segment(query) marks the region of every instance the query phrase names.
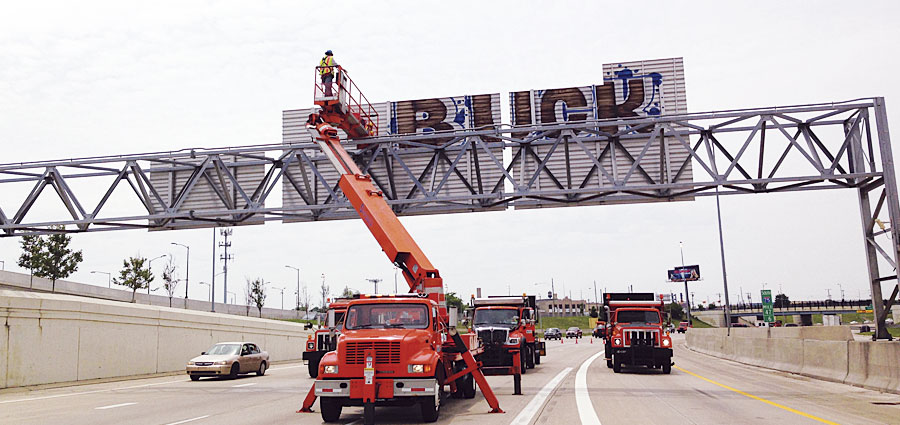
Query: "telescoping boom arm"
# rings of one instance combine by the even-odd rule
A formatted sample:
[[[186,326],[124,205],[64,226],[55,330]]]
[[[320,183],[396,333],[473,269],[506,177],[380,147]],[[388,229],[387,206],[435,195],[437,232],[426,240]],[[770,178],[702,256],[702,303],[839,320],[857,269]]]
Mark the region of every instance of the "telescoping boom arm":
[[[423,294],[438,303],[442,319],[448,319],[442,280],[439,273],[407,231],[384,198],[382,193],[373,185],[371,177],[363,173],[341,144],[337,128],[341,128],[348,134],[360,134],[371,135],[374,127],[370,124],[377,121],[377,113],[353,97],[354,93],[364,100],[357,90],[350,91],[348,87],[356,88],[340,68],[336,87],[333,96],[326,96],[317,88],[314,102],[322,109],[308,117],[307,128],[313,138],[340,174],[339,186],[388,257],[402,272],[412,292]]]

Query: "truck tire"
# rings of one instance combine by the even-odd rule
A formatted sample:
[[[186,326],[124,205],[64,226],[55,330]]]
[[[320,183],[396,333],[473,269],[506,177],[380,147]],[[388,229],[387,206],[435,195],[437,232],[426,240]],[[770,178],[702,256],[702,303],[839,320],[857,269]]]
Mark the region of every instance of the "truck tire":
[[[527,369],[528,369],[526,361],[527,355],[527,347],[525,346],[521,346],[519,352],[520,360],[520,364],[521,374],[526,374]]]
[[[311,359],[308,363],[308,372],[310,377],[313,378],[317,378],[318,374],[318,372],[319,360],[315,360]]]
[[[534,345],[526,345],[526,368],[530,369],[534,369],[535,365],[535,353],[536,351]]]
[[[614,373],[620,373],[621,371],[622,364],[616,355],[613,355],[612,360]]]
[[[373,402],[364,403],[364,425],[375,425],[375,407]]]
[[[611,359],[607,359],[606,362],[607,367],[609,368],[613,368],[613,363]]]
[[[319,397],[320,405],[321,415],[324,422],[335,422],[339,420],[341,414],[342,406],[341,400],[339,398],[329,397]]]
[[[463,398],[467,399],[471,399],[475,398],[476,390],[474,377],[471,373],[466,375],[463,379],[463,385],[462,390]]]
[[[667,361],[667,363],[663,364],[662,367],[662,372],[665,374],[670,374],[671,372],[671,361]]]
[[[534,351],[533,349],[534,359],[534,364],[536,365],[540,365],[541,363],[541,357],[540,355],[539,350],[535,349]]]
[[[421,397],[419,404],[420,406],[422,421],[428,423],[436,422],[439,416],[440,402],[440,384],[435,384],[435,392],[434,396]]]

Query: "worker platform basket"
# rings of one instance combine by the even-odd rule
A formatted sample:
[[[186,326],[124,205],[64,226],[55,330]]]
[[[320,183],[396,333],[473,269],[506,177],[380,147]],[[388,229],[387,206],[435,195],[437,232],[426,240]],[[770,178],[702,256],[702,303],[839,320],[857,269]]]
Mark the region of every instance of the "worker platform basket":
[[[326,122],[344,131],[349,138],[360,138],[378,136],[378,114],[375,108],[358,89],[349,76],[346,70],[339,66],[316,67],[314,97],[314,103],[321,108],[320,117]],[[322,78],[324,70],[331,70],[334,79],[326,84]]]

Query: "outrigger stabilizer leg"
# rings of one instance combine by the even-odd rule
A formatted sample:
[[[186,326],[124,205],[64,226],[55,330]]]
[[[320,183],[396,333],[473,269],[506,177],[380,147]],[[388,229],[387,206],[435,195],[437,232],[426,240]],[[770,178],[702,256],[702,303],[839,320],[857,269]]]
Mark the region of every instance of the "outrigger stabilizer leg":
[[[500,407],[497,399],[487,382],[485,377],[481,371],[481,364],[475,360],[471,352],[467,350],[465,345],[455,328],[451,327],[449,333],[453,340],[456,347],[461,347],[460,352],[461,356],[467,367],[463,370],[452,376],[450,380],[456,381],[457,375],[462,375],[468,372],[472,374],[478,386],[492,410],[488,413],[505,413]]]
[[[295,413],[313,413],[312,407],[316,400],[315,389],[315,384],[313,384],[304,400],[302,407]]]

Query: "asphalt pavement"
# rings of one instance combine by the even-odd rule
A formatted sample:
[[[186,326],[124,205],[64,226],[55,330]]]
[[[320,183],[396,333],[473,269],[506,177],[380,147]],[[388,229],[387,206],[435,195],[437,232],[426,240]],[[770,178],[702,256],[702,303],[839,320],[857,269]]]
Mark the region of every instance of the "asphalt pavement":
[[[523,395],[513,395],[512,377],[488,377],[505,413],[493,415],[481,394],[470,400],[447,399],[442,406],[439,423],[478,424],[687,424],[834,423],[849,424],[900,423],[900,395],[888,394],[748,366],[696,353],[685,349],[683,336],[675,336],[675,366],[670,375],[638,369],[616,374],[605,366],[601,341],[583,337],[576,345],[573,340],[548,342],[548,357],[523,377]],[[314,413],[296,413],[312,383],[303,364],[275,364],[262,378],[252,375],[233,380],[209,379],[193,382],[183,375],[26,391],[0,391],[0,423],[8,424],[200,424],[322,424],[317,405]],[[376,409],[378,423],[412,424],[421,422],[417,408],[387,407]],[[362,423],[362,408],[346,407],[339,423]]]

